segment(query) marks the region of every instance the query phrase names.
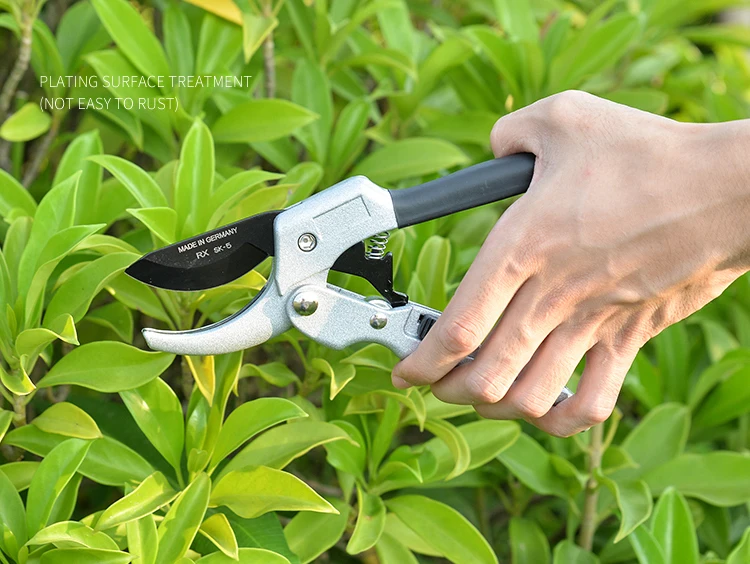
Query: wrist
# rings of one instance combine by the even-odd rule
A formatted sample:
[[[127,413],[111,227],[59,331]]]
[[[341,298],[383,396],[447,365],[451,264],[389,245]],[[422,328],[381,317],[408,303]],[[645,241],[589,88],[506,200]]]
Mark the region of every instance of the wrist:
[[[707,232],[706,237],[716,236],[717,250],[722,259],[718,269],[738,270],[738,275],[750,270],[750,157],[750,120],[709,124],[678,124],[689,141],[689,146],[685,153],[684,165],[689,173],[688,179],[694,187],[699,197],[705,200],[705,206],[712,210],[716,223],[706,226],[714,232]]]

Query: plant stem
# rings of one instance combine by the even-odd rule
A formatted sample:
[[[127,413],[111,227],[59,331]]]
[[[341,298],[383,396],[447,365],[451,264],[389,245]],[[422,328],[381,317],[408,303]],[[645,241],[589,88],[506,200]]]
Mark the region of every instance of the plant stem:
[[[265,92],[266,98],[275,98],[276,84],[275,49],[274,44],[273,32],[270,32],[264,41],[263,46],[264,76],[265,74]],[[271,15],[271,1],[265,3],[264,8],[264,15]]]
[[[601,462],[603,451],[603,425],[596,425],[591,430],[591,441],[588,465],[589,477],[586,485],[586,489],[581,527],[579,537],[579,545],[585,549],[591,551],[597,524],[597,515],[598,491],[599,485],[595,477],[595,471],[601,467]]]
[[[5,118],[19,84],[29,66],[32,48],[32,35],[34,19],[29,9],[29,3],[27,2],[24,9],[21,14],[20,30],[21,34],[19,52],[14,66],[6,81],[0,94],[0,122],[4,121]]]
[[[27,424],[26,407],[26,403],[23,396],[18,395],[14,395],[13,400],[13,404],[14,416],[13,421],[15,426],[19,427],[23,426]]]
[[[57,135],[60,125],[61,118],[57,113],[53,118],[50,128],[42,140],[36,146],[30,163],[23,178],[22,184],[27,188],[31,185],[38,175],[42,164],[47,156],[50,146]]]

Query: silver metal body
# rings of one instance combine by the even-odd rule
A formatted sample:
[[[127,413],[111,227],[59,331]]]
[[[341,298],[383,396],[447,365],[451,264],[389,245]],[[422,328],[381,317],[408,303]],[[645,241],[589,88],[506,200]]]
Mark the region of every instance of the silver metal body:
[[[402,359],[412,353],[421,342],[417,333],[420,315],[440,316],[440,312],[416,303],[393,308],[383,300],[368,300],[364,296],[327,284],[328,272],[342,253],[356,243],[398,227],[390,193],[362,176],[357,176],[339,183],[283,211],[274,221],[275,254],[274,265],[266,287],[245,308],[226,319],[202,328],[186,331],[142,330],[148,346],[155,350],[188,355],[212,355],[233,352],[261,344],[293,327],[311,339],[336,350],[361,342],[373,342],[386,346]],[[571,392],[565,387],[557,402],[570,396]]]

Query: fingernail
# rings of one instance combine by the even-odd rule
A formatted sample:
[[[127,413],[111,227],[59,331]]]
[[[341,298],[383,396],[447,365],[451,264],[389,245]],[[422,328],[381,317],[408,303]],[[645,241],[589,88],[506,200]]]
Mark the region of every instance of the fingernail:
[[[397,376],[392,376],[392,382],[395,387],[401,389],[406,389],[412,386],[411,385],[411,384],[405,380]]]

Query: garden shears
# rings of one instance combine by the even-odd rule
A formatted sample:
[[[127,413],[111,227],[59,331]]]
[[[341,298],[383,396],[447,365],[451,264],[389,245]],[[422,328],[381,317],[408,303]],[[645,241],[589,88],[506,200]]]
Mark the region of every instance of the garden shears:
[[[385,253],[388,232],[524,193],[532,180],[535,158],[532,154],[518,154],[481,163],[415,187],[393,190],[382,189],[364,176],[354,176],[283,210],[262,213],[145,254],[125,271],[135,279],[158,288],[182,291],[203,290],[227,284],[251,270],[270,255],[275,259],[266,285],[245,307],[225,319],[201,328],[184,331],[171,331],[146,328],[142,332],[150,349],[186,355],[216,355],[257,346],[293,327],[316,342],[337,350],[362,342],[380,343],[402,358],[413,352],[440,316],[437,310],[409,301],[407,295],[394,291],[392,253]],[[364,277],[381,295],[375,298],[367,297],[327,283],[329,270]],[[556,404],[573,394],[564,387]]]

